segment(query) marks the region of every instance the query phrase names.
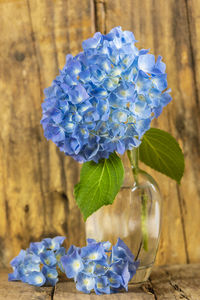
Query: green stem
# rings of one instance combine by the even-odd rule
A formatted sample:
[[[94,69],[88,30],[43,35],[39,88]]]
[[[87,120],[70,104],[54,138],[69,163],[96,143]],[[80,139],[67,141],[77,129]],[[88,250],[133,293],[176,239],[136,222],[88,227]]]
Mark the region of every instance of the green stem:
[[[148,251],[148,231],[147,222],[148,218],[147,205],[148,195],[144,192],[143,191],[142,198],[142,214],[141,218],[142,228],[143,244],[143,247],[145,251]]]
[[[142,235],[143,247],[145,251],[148,251],[148,226],[147,222],[148,218],[147,206],[148,196],[145,192],[146,191],[142,191],[141,197],[142,201],[141,223],[142,225]],[[139,148],[137,147],[138,148],[134,148],[131,150],[127,150],[127,154],[132,168],[132,172],[134,177],[136,187],[137,186],[139,186],[138,176],[139,170],[138,164],[139,162]]]
[[[138,185],[138,173],[139,169],[138,165],[139,159],[139,150],[138,148],[134,148],[131,150],[127,150],[127,154],[131,165],[133,176],[134,176],[135,184]]]

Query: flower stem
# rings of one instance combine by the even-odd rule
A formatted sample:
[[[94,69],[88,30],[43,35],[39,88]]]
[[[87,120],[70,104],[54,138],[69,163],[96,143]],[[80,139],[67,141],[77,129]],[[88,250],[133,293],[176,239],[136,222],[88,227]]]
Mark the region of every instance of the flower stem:
[[[139,150],[138,148],[134,148],[131,150],[127,150],[127,154],[131,165],[133,176],[134,176],[135,184],[138,185],[138,175],[139,167],[138,169],[139,155]]]
[[[143,245],[143,249],[146,251],[148,251],[148,230],[147,225],[148,227],[147,220],[148,216],[147,207],[148,196],[144,190],[142,191],[141,192],[142,206],[141,217],[142,237]],[[137,147],[138,148],[134,148],[131,150],[127,150],[127,154],[132,168],[132,172],[134,177],[135,182],[135,186],[139,186],[138,176],[139,170],[138,164],[139,162],[139,148]]]
[[[147,220],[148,216],[147,211],[147,204],[148,196],[144,191],[142,194],[142,214],[141,218],[142,228],[143,244],[143,247],[145,251],[148,251],[148,235]]]

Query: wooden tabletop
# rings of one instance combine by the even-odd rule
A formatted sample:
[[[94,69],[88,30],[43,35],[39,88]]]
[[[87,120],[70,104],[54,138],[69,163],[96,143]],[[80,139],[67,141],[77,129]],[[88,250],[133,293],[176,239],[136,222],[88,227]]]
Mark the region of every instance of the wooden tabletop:
[[[55,288],[47,287],[41,287],[41,288],[32,286],[19,282],[8,282],[7,279],[8,270],[0,270],[0,299],[3,300],[74,300],[91,300],[95,299],[124,300],[171,300],[175,299],[200,300],[200,264],[191,265],[179,265],[159,267],[155,267],[148,282],[140,286],[132,285],[130,284],[128,293],[121,293],[109,295],[98,296],[93,293],[87,295],[77,291],[73,282],[59,282]]]

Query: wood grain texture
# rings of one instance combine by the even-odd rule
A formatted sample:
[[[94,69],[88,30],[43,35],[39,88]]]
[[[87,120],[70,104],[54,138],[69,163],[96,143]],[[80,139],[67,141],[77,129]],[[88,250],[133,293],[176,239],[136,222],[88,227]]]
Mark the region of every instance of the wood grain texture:
[[[150,281],[141,285],[136,285],[130,284],[128,293],[120,293],[108,295],[102,295],[100,299],[119,300],[171,300],[175,299],[200,300],[200,289],[199,285],[200,279],[200,264],[192,264],[190,265],[179,265],[158,267],[154,267],[153,271],[150,277]],[[100,298],[92,292],[90,295],[84,294],[76,290],[74,281],[63,281],[58,283],[55,288],[47,287],[42,287],[40,288],[27,285],[20,282],[7,282],[7,276],[8,270],[0,270],[0,300],[9,300],[13,299],[26,300],[32,299],[49,300],[92,300]]]
[[[90,295],[84,294],[76,290],[75,285],[73,282],[62,282],[57,285],[55,290],[53,299],[56,300],[62,300],[66,299],[71,300],[92,300],[97,299],[98,296],[93,292]],[[114,300],[153,300],[155,299],[153,295],[152,294],[147,292],[147,290],[144,291],[143,287],[138,287],[130,286],[129,288],[129,292],[127,293],[121,293],[109,295],[101,295],[101,299]]]
[[[133,31],[140,48],[151,48],[151,52],[162,55],[167,65],[168,82],[172,90],[173,99],[160,118],[154,122],[154,126],[167,130],[177,138],[184,151],[186,162],[186,170],[181,186],[177,186],[173,181],[145,167],[158,181],[164,198],[163,223],[160,247],[157,258],[157,264],[195,262],[200,261],[200,184],[198,179],[200,175],[200,68],[200,2],[195,0],[160,1],[156,0],[117,0],[86,0],[82,1],[62,0],[0,0],[0,9],[1,28],[0,37],[0,122],[1,126],[0,137],[0,264],[7,265],[11,258],[17,254],[21,248],[26,248],[30,241],[36,241],[46,236],[67,235],[67,244],[83,245],[85,241],[85,232],[84,223],[73,197],[73,187],[79,176],[79,165],[70,158],[62,155],[53,143],[45,140],[40,123],[41,114],[42,90],[49,85],[65,62],[65,54],[70,53],[75,54],[81,51],[81,42],[92,35],[97,29],[107,33],[112,27],[120,25],[125,29]]]
[[[196,262],[200,260],[200,234],[197,229],[200,225],[200,220],[198,216],[200,212],[200,195],[199,191],[200,187],[199,183],[197,179],[200,175],[200,159],[199,150],[200,136],[199,132],[200,124],[200,116],[198,96],[196,92],[197,86],[197,81],[194,74],[194,66],[199,65],[199,60],[193,61],[193,54],[192,50],[195,49],[195,43],[199,45],[199,39],[193,37],[194,45],[191,45],[191,25],[188,21],[188,8],[187,1],[180,0],[176,1],[171,0],[167,1],[155,1],[151,0],[145,1],[136,0],[132,1],[126,1],[126,6],[122,0],[110,0],[104,2],[105,27],[108,32],[112,27],[120,25],[125,29],[133,31],[137,40],[139,48],[150,48],[152,53],[158,54],[162,55],[167,66],[168,80],[169,87],[171,87],[173,100],[163,112],[159,119],[154,121],[154,126],[168,131],[178,140],[184,152],[186,163],[185,174],[183,178],[181,186],[177,186],[173,181],[145,167],[144,168],[154,176],[159,184],[164,198],[163,219],[163,223],[160,247],[157,258],[157,264],[184,262]],[[190,16],[194,24],[198,23],[198,1],[192,1],[190,8],[196,11],[196,15]],[[198,25],[195,26],[199,29]]]
[[[190,116],[192,120],[188,120],[188,127],[186,122],[185,130],[189,132],[189,138],[192,144],[190,148],[187,146],[187,152],[192,164],[193,175],[190,179],[188,172],[186,174],[188,181],[193,181],[193,187],[190,185],[188,188],[189,190],[186,197],[183,191],[183,210],[185,222],[185,230],[188,243],[188,250],[189,256],[193,262],[199,262],[200,244],[200,235],[197,233],[197,238],[198,242],[196,244],[196,238],[195,234],[196,228],[200,226],[200,221],[198,217],[199,213],[200,197],[200,187],[198,183],[199,174],[200,144],[200,1],[186,0],[187,17],[187,21],[189,26],[189,37],[191,57],[191,61],[192,75],[195,85],[194,89],[195,97],[195,103],[193,100],[192,110]],[[188,200],[186,205],[184,200],[187,196],[189,199],[193,199],[195,201]],[[196,185],[196,191],[192,189]],[[194,243],[196,246],[192,247]],[[190,208],[192,204],[192,209]]]
[[[85,241],[83,220],[73,198],[73,187],[78,178],[79,165],[71,159],[66,157],[57,149],[53,143],[45,140],[40,122],[41,116],[41,105],[43,97],[42,90],[49,85],[65,62],[65,57],[68,52],[77,53],[81,50],[81,42],[92,34],[92,9],[89,1],[82,1],[77,8],[77,3],[73,1],[28,1],[21,0],[17,1],[0,1],[1,25],[0,50],[2,54],[0,58],[1,123],[0,144],[0,211],[1,215],[0,222],[1,262],[7,264],[13,256],[17,254],[21,248],[26,248],[30,241],[39,240],[45,236],[67,235],[67,245],[73,243],[83,245]]]
[[[150,281],[155,295],[157,300],[166,300],[179,299],[196,300],[200,299],[200,291],[199,287],[200,277],[200,270],[199,265],[200,264],[196,265],[184,265],[182,266],[178,265],[165,267],[161,267],[155,268],[151,275]]]

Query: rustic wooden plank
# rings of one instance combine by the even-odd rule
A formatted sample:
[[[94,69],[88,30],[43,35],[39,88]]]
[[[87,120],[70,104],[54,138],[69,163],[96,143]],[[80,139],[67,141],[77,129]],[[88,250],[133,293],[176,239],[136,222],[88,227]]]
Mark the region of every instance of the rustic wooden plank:
[[[105,295],[101,296],[101,299],[135,300],[149,300],[153,299],[162,300],[183,299],[194,300],[200,299],[200,288],[199,284],[200,280],[200,264],[180,265],[158,267],[154,267],[153,271],[150,277],[150,282],[142,285],[136,285],[130,284],[128,293],[123,292],[111,295]],[[62,281],[57,284],[55,290],[50,287],[43,287],[39,288],[27,285],[20,282],[7,282],[7,275],[10,270],[1,269],[0,272],[0,299],[18,299],[22,300],[29,299],[50,299],[58,300],[67,299],[71,300],[92,299],[97,299],[97,296],[93,292],[89,295],[80,292],[76,290],[74,282],[70,281]]]
[[[200,289],[199,285],[200,279],[200,265],[198,264],[196,265],[178,265],[170,266],[156,267],[155,266],[150,278],[150,283],[147,283],[140,286],[129,284],[129,293],[122,293],[111,295],[105,295],[100,297],[103,299],[151,299],[164,300],[181,299],[196,300],[200,298]],[[77,291],[73,282],[61,282],[57,284],[54,295],[54,299],[57,300],[68,299],[72,300],[77,299],[93,299],[96,297],[93,293],[90,295],[85,295]]]
[[[85,294],[80,292],[76,290],[74,282],[61,282],[56,285],[56,286],[54,294],[54,300],[62,300],[66,299],[71,300],[90,300],[97,299],[98,296],[93,292],[90,294]],[[129,290],[127,293],[123,293],[123,292],[115,294],[105,295],[101,295],[101,299],[118,300],[155,300],[154,295],[149,292],[148,289],[144,289],[143,287],[138,287],[131,285],[130,284]]]
[[[189,187],[188,195],[184,195],[184,200],[190,194],[191,199],[195,199],[197,201],[192,201],[192,208],[188,200],[185,204],[183,201],[183,211],[186,227],[185,227],[188,244],[188,251],[191,262],[199,262],[200,254],[200,250],[199,246],[195,244],[199,244],[200,238],[200,233],[196,230],[200,225],[200,221],[198,217],[199,213],[199,203],[198,199],[200,198],[200,187],[196,179],[199,178],[200,171],[197,165],[199,165],[200,149],[200,139],[199,141],[200,133],[200,1],[190,0],[191,1],[185,0],[186,5],[188,22],[190,37],[191,65],[192,69],[192,73],[193,79],[195,83],[194,91],[196,96],[196,103],[192,103],[192,119],[195,119],[185,126],[185,131],[189,132],[188,136],[191,141],[192,139],[191,152],[188,147],[189,156],[191,157],[191,162],[193,165],[193,172],[194,174],[192,178],[189,178],[188,174],[186,175],[189,182],[193,181],[193,187],[189,183]],[[194,121],[197,125],[193,128],[193,123]],[[196,186],[196,190],[192,190],[194,186]],[[195,195],[198,193],[198,196]]]
[[[196,97],[195,89],[196,89],[193,71],[192,57],[189,34],[186,2],[181,0],[157,1],[150,0],[146,1],[134,0],[135,1],[128,0],[125,5],[123,0],[115,0],[96,1],[102,16],[97,18],[101,21],[99,27],[103,29],[105,27],[107,32],[114,26],[122,25],[123,29],[132,30],[139,41],[138,46],[142,48],[150,48],[152,53],[162,55],[167,65],[168,81],[169,85],[172,89],[173,102],[168,105],[159,119],[154,121],[154,126],[161,128],[170,132],[175,136],[181,145],[185,154],[186,164],[185,175],[179,188],[173,181],[153,171],[149,168],[145,167],[146,170],[156,178],[159,184],[164,198],[163,223],[160,245],[157,258],[157,264],[173,263],[191,261],[199,261],[200,257],[199,246],[200,234],[198,229],[200,225],[200,220],[198,216],[200,212],[199,192],[200,186],[196,179],[200,174],[199,169],[200,161],[199,148],[200,136],[198,132],[199,124],[199,110]],[[200,40],[196,38],[195,41],[199,46]],[[105,26],[102,25],[102,18],[105,22]],[[199,66],[198,58],[195,63]],[[196,5],[196,1],[191,2]],[[199,11],[195,13],[198,16]],[[194,202],[191,206],[191,201]]]
[[[26,246],[30,238],[40,236],[45,223],[45,214],[44,195],[41,187],[40,154],[38,148],[41,135],[38,122],[40,115],[36,116],[40,108],[38,101],[40,97],[39,85],[39,79],[37,69],[37,63],[35,57],[31,39],[31,30],[26,3],[23,1],[10,2],[0,1],[1,21],[0,50],[4,55],[0,57],[0,74],[1,82],[0,87],[1,95],[1,120],[2,124],[0,149],[1,147],[0,167],[1,171],[0,190],[0,201],[1,219],[0,223],[1,251],[1,262],[8,262],[13,256],[19,252],[20,248]],[[31,216],[33,215],[37,216],[37,223]]]
[[[8,282],[8,270],[0,270],[0,300],[11,300],[15,299],[20,300],[51,300],[52,298],[53,292],[53,288],[51,287],[35,287],[24,283],[18,282]]]
[[[36,51],[36,55],[40,68],[42,88],[49,86],[62,67],[64,66],[66,54],[71,53],[74,55],[81,51],[81,47],[82,41],[93,34],[93,7],[89,0],[81,2],[77,7],[76,1],[66,1],[62,0],[52,1],[30,1],[30,11]],[[80,165],[71,158],[66,156],[62,153],[57,148],[51,141],[47,142],[43,136],[42,141],[41,155],[44,162],[43,168],[44,176],[43,184],[45,192],[49,199],[53,193],[54,203],[53,205],[54,213],[51,217],[47,233],[50,229],[52,222],[57,225],[60,231],[67,235],[67,247],[72,244],[81,245],[85,245],[85,235],[83,219],[74,199],[73,192],[73,188],[78,179]],[[63,207],[61,203],[57,194],[63,196]],[[46,163],[49,167],[49,170],[45,168]],[[46,158],[48,152],[48,162]]]
[[[79,165],[71,159],[64,156],[53,143],[45,140],[40,122],[41,116],[41,105],[43,98],[42,90],[50,84],[64,64],[66,54],[70,52],[76,55],[81,49],[81,42],[92,34],[94,29],[92,25],[94,21],[93,7],[89,0],[80,2],[60,0],[52,1],[36,1],[14,0],[12,1],[0,1],[1,26],[0,41],[0,50],[2,54],[0,58],[0,86],[1,98],[0,105],[2,129],[0,133],[0,240],[1,247],[0,256],[0,264],[8,264],[11,258],[17,254],[21,248],[26,248],[30,241],[36,241],[46,236],[67,235],[67,245],[73,243],[81,245],[85,243],[84,228],[84,223],[73,197],[73,186],[78,178]]]
[[[10,259],[19,252],[20,248],[27,248],[29,241],[38,240],[47,235],[67,234],[68,243],[83,244],[85,236],[82,218],[73,198],[73,185],[77,181],[79,168],[77,163],[61,154],[51,142],[45,141],[39,121],[41,116],[42,89],[48,85],[58,72],[58,68],[63,66],[66,53],[70,52],[74,54],[81,50],[81,41],[93,34],[96,16],[96,28],[106,32],[114,26],[122,25],[124,29],[132,30],[139,41],[139,46],[149,48],[156,54],[162,54],[166,63],[169,76],[169,85],[173,90],[173,100],[155,125],[170,131],[179,141],[183,147],[186,159],[186,172],[180,188],[165,177],[149,171],[157,178],[164,196],[163,228],[157,262],[160,264],[200,260],[199,241],[200,185],[198,181],[200,160],[199,109],[200,65],[199,60],[200,35],[199,30],[199,1],[153,1],[127,0],[125,5],[123,0],[78,1],[67,1],[61,0],[49,1],[1,0],[0,5],[1,22],[0,45],[0,79],[0,90],[1,94],[0,109],[1,113],[0,152],[0,239],[1,248],[0,264],[7,264]]]
[[[200,279],[200,264],[196,265],[186,265],[182,266],[178,265],[165,267],[161,267],[155,268],[151,275],[151,284],[157,300],[163,300],[182,299],[195,300],[200,299],[200,289],[199,285]]]

